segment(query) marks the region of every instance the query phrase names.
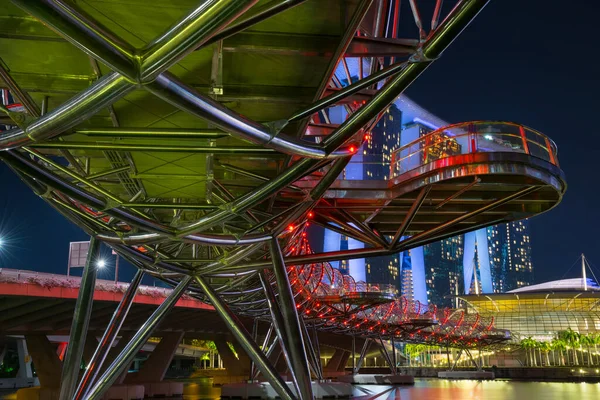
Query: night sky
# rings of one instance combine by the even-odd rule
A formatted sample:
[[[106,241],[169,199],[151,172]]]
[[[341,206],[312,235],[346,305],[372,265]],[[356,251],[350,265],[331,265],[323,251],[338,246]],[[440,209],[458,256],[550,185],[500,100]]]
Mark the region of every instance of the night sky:
[[[474,22],[428,70],[406,92],[412,99],[450,123],[472,120],[505,120],[519,122],[545,133],[558,144],[560,165],[567,175],[568,188],[566,196],[558,207],[531,220],[534,274],[536,282],[562,278],[583,251],[593,265],[600,266],[600,249],[597,245],[597,227],[600,221],[598,177],[600,157],[600,145],[593,138],[599,138],[597,116],[600,112],[600,90],[597,19],[600,14],[600,3],[586,0],[564,2],[552,1],[492,0]],[[0,267],[28,269],[58,273],[65,273],[69,241],[87,240],[87,236],[38,198],[4,165],[0,163],[0,232],[6,244],[0,252]],[[578,277],[579,269],[574,267],[565,277]],[[131,272],[124,271],[123,278],[128,279]],[[99,276],[110,279],[108,271]]]

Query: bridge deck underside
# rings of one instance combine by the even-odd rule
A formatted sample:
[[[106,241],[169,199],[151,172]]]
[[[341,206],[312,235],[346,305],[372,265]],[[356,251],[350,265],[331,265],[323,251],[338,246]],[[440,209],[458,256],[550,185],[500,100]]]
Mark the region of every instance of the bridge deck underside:
[[[33,333],[58,335],[68,334],[72,323],[76,299],[69,299],[21,296],[1,296],[0,300],[5,311],[0,319],[1,326],[0,335],[29,334]],[[167,317],[155,331],[156,336],[160,336],[163,332],[184,331],[187,338],[211,338],[224,335],[229,337],[229,331],[218,315],[213,310],[193,308],[175,307]],[[116,308],[118,303],[113,301],[94,301],[88,330],[96,335],[101,336],[109,322]],[[157,307],[151,304],[142,304],[136,303],[132,307],[130,312],[121,329],[122,334],[136,332],[141,324],[148,319]],[[250,320],[244,320],[250,330],[252,324]]]
[[[221,72],[212,65],[216,44],[193,52],[171,68],[169,72],[201,93],[209,94],[216,83],[223,88],[223,94],[213,96],[227,107],[255,121],[266,122],[285,119],[317,97],[323,81],[327,81],[335,51],[359,1],[307,1],[223,41]],[[147,151],[118,152],[117,160],[104,150],[69,150],[81,163],[88,162],[90,175],[132,162],[135,169],[124,177],[111,176],[102,181],[102,185],[118,196],[131,197],[138,188],[143,188],[146,198],[190,201],[196,203],[210,200],[211,179],[221,180],[234,195],[245,193],[256,185],[258,181],[231,175],[220,164],[233,165],[272,178],[282,166],[283,156],[225,134],[220,138],[181,138],[168,144],[180,146],[225,148],[225,152],[214,155],[181,151]],[[7,1],[0,3],[0,50],[3,63],[15,81],[40,106],[47,96],[48,111],[52,111],[111,70],[100,62],[99,69],[93,67],[88,56],[38,21]],[[145,1],[117,2],[78,1],[78,6],[123,39],[139,47],[153,40],[197,5],[197,1],[179,0],[157,4]],[[220,131],[205,121],[180,110],[144,90],[136,90],[115,103],[113,108],[119,128],[137,128],[203,130]],[[101,146],[120,145],[160,146],[166,144],[164,140],[149,138],[100,137],[79,133],[86,129],[115,128],[115,120],[106,107],[62,138],[65,143],[90,144]],[[295,135],[300,124],[290,123],[284,130]],[[62,156],[58,149],[39,149],[45,153]],[[270,1],[260,1],[248,14],[263,7]],[[8,87],[1,79],[0,87]]]

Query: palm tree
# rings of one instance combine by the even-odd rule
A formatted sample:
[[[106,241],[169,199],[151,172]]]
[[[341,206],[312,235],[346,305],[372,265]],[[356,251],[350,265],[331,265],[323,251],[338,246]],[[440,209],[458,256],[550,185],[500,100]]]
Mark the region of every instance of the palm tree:
[[[577,349],[580,345],[580,339],[581,335],[577,332],[573,331],[570,327],[565,331],[560,332],[559,337],[567,343],[573,350],[573,359],[574,365],[579,365],[577,353]]]
[[[596,357],[596,362],[598,365],[598,360],[599,356],[598,351],[598,345],[600,345],[600,333],[594,333],[596,334],[592,334],[594,349],[594,350]]]
[[[546,358],[546,366],[550,366],[550,362],[549,353],[550,352],[552,348],[550,342],[544,341],[540,341],[542,342],[538,342],[538,346],[539,350],[545,354]]]
[[[527,365],[531,366],[535,366],[535,355],[534,353],[532,357],[533,348],[534,349],[536,345],[536,341],[530,337],[527,338],[523,339],[522,339],[520,343],[521,348],[525,350],[526,354],[526,360]]]
[[[587,363],[588,361],[588,366],[592,366],[592,353],[590,349],[593,344],[594,346],[594,339],[593,334],[589,334],[585,335],[582,335],[580,339],[580,348],[582,345],[586,347],[586,351],[588,356]],[[582,358],[582,363],[584,363],[584,361]]]
[[[559,365],[565,366],[565,361],[563,351],[566,350],[566,342],[559,338],[555,338],[551,343],[551,344],[553,351],[559,351],[560,356]],[[556,359],[556,355],[554,353],[554,358]]]

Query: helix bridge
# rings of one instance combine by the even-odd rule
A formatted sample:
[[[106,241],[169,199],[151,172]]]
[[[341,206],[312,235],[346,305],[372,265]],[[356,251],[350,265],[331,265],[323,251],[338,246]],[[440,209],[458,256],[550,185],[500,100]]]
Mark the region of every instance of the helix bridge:
[[[493,317],[483,318],[476,314],[467,314],[461,309],[457,310],[449,308],[438,309],[435,305],[422,304],[417,300],[412,301],[403,296],[398,296],[383,285],[370,285],[363,282],[357,282],[349,275],[343,274],[328,263],[314,263],[312,264],[288,267],[289,279],[295,295],[296,305],[306,324],[313,325],[320,330],[371,338],[375,340],[390,339],[407,343],[425,343],[438,346],[464,348],[479,348],[503,342],[511,338],[509,332],[493,328]],[[304,229],[296,240],[290,241],[286,253],[296,256],[311,251]]]
[[[299,398],[312,399],[311,372],[319,371],[314,329],[371,338],[472,348],[506,339],[506,333],[493,328],[493,321],[460,310],[442,309],[396,297],[384,288],[355,281],[332,267],[330,262],[388,255],[491,225],[526,218],[548,211],[559,203],[567,187],[559,165],[556,145],[542,133],[516,123],[475,121],[440,128],[392,152],[389,179],[349,180],[345,172],[364,144],[372,140],[372,129],[390,106],[445,50],[489,2],[484,0],[422,2],[415,0],[181,0],[159,4],[135,0],[126,2],[1,0],[0,5],[0,71],[5,131],[0,132],[0,159],[44,201],[92,237],[63,368],[61,398],[98,399],[112,386],[183,293],[211,304],[258,369],[282,399],[295,398],[254,335],[237,319],[240,314],[272,323],[267,336],[279,341]],[[79,370],[96,274],[93,264],[101,242],[105,243],[138,270],[81,380]],[[143,276],[153,276],[175,288],[111,363],[102,368]],[[313,253],[305,236],[307,224],[316,224],[363,242],[364,248]],[[440,155],[439,143],[451,139],[460,145]],[[342,121],[332,118],[335,108],[345,110]]]

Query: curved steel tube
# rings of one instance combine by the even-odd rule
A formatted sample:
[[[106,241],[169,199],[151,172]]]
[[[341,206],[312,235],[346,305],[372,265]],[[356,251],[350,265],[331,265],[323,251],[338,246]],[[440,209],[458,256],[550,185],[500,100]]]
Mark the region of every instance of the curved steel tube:
[[[159,37],[140,51],[139,62],[139,82],[144,83],[152,82],[161,73],[203,44],[212,36],[229,24],[259,1],[257,0],[206,0],[197,8]]]
[[[193,88],[180,81],[168,72],[162,74],[151,84],[146,86],[147,90],[176,107],[211,122],[224,131],[229,132],[253,143],[263,145],[286,154],[296,155],[319,159],[327,157],[325,150],[319,145],[309,143],[286,135],[273,132],[266,126],[247,119],[208,97],[200,93]],[[348,151],[334,154],[336,156],[343,156],[353,154]]]
[[[61,134],[78,124],[88,119],[102,109],[136,89],[127,80],[117,73],[113,72],[104,76],[82,92],[51,112],[42,116],[25,128],[20,128],[7,131],[0,134],[0,150],[12,149],[26,145],[35,141],[41,141],[49,139]]]

